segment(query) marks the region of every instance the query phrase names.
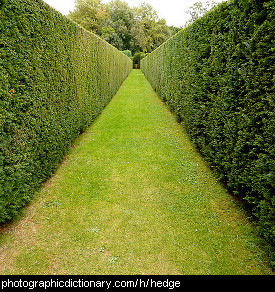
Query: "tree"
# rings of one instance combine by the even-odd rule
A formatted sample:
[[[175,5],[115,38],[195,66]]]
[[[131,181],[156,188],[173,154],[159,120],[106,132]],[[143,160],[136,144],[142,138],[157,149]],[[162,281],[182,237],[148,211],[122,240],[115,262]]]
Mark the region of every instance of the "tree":
[[[119,0],[114,0],[105,6],[107,12],[109,16],[107,20],[101,24],[101,34],[100,32],[101,37],[111,44],[118,48],[120,50],[130,50],[131,34],[131,28],[134,20],[134,16],[132,10],[126,2]],[[109,33],[106,33],[107,26],[110,29],[107,29]]]
[[[132,46],[135,46],[144,52],[152,52],[152,50],[156,48],[169,38],[171,35],[169,28],[166,23],[166,19],[159,19],[157,13],[150,4],[142,3],[139,7],[134,9],[135,18],[135,22],[132,28]]]
[[[193,22],[197,19],[201,17],[214,6],[217,4],[215,1],[211,0],[212,1],[207,1],[206,5],[204,6],[202,2],[199,1],[197,2],[186,11],[186,13],[191,15],[191,20],[188,21],[188,23],[192,23]]]
[[[100,25],[103,21],[108,18],[108,15],[105,8],[101,2],[101,0],[76,0],[75,2],[76,6],[74,11],[69,13],[68,17],[82,26],[89,31],[96,33],[98,32]]]
[[[171,36],[172,36],[178,33],[182,28],[180,28],[173,26],[169,26],[169,28]]]
[[[126,55],[130,58],[132,58],[132,52],[129,50],[125,50],[121,52]]]
[[[123,50],[123,41],[120,37],[116,30],[114,28],[113,29],[114,25],[111,20],[106,20],[108,21],[104,23],[104,25],[101,29],[101,31],[100,36],[109,43],[113,45],[115,47],[120,50]]]
[[[84,28],[97,34],[102,38],[117,48],[122,51],[129,50],[131,51],[133,55],[137,52],[150,52],[156,48],[173,35],[176,28],[169,29],[164,19],[159,19],[158,15],[151,5],[144,3],[138,7],[130,8],[126,2],[119,0],[114,0],[107,4],[102,3],[101,0],[75,0],[76,4],[75,11],[71,12],[68,17],[84,27]]]

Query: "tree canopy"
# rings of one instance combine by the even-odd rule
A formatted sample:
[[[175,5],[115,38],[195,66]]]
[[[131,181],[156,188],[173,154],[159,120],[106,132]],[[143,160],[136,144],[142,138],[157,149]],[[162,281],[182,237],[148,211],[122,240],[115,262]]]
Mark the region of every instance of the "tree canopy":
[[[197,19],[201,17],[207,12],[213,8],[218,3],[213,0],[208,0],[205,5],[200,1],[195,2],[193,6],[189,7],[189,9],[185,12],[191,16],[191,18],[186,24],[194,22]]]
[[[179,30],[179,28],[168,26],[165,19],[160,19],[157,13],[150,4],[144,3],[137,7],[131,8],[128,3],[120,0],[114,0],[107,4],[102,3],[101,0],[75,0],[76,5],[75,10],[69,13],[68,17],[88,30],[95,33],[108,42],[117,48],[122,51],[131,51],[133,55],[137,52],[141,52],[150,53],[164,42]]]

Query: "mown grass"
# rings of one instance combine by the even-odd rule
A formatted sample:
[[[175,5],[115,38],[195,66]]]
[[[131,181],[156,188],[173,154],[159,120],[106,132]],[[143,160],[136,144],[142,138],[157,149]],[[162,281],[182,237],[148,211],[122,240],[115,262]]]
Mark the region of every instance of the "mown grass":
[[[154,92],[142,73],[134,69],[118,93],[93,125],[77,139],[74,146],[54,177],[45,186],[35,199],[25,210],[25,215],[15,223],[3,228],[0,240],[0,274],[200,274],[271,274],[263,252],[259,245],[253,227],[239,206],[216,179],[200,156],[192,146],[187,135]]]

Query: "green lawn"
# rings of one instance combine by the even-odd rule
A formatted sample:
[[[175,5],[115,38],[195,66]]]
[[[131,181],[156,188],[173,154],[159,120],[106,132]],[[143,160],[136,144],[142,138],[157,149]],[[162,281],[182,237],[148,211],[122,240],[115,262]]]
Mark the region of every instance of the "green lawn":
[[[217,180],[190,142],[188,136],[156,95],[140,70],[133,70],[117,94],[92,126],[76,140],[70,152],[54,176],[25,210],[23,215],[10,226],[3,228],[0,240],[0,274],[193,274],[271,274],[263,252],[259,246],[255,231],[242,210]]]

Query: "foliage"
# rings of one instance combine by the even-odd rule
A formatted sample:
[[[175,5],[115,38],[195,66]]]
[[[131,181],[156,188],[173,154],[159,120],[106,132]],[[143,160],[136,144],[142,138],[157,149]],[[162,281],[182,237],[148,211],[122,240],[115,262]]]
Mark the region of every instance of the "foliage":
[[[0,0],[0,10],[3,6],[4,8],[4,6],[7,2],[7,0]]]
[[[275,267],[275,255],[274,251],[275,243],[274,225],[275,215],[275,170],[274,166],[275,154],[274,68],[274,45],[275,1],[233,0],[219,5],[179,33],[143,60],[141,67],[154,88],[185,125],[193,141],[210,163],[233,194],[243,199],[257,223],[259,232],[266,240],[270,256],[271,265]]]
[[[57,12],[40,0],[9,0],[6,5],[2,8],[0,16],[0,85],[0,222],[12,219],[17,213],[19,208],[29,202],[35,191],[55,170],[70,147],[72,142],[99,114],[116,92],[132,68],[132,63],[129,58],[98,37],[86,31]]]
[[[114,0],[107,4],[102,3],[100,0],[89,0],[85,1],[81,0],[77,0],[76,9],[67,16],[88,30],[95,33],[120,50],[130,50],[133,54],[138,51],[150,52],[168,39],[177,28],[173,27],[170,30],[164,19],[159,19],[157,13],[150,4],[143,3],[138,7],[130,8],[126,2],[119,0]]]
[[[107,12],[106,11],[101,4],[101,0],[77,0],[79,1],[75,1],[75,9],[74,13],[70,12],[69,17],[70,15],[70,19],[76,22],[82,26],[89,31],[93,32],[97,32],[99,29],[101,22],[106,20],[107,16]]]
[[[191,23],[203,16],[203,15],[216,5],[218,4],[216,2],[212,0],[213,1],[207,1],[205,5],[203,3],[199,1],[195,2],[193,6],[189,7],[189,9],[185,12],[191,16],[191,19],[186,24]]]
[[[0,232],[0,253],[1,257],[0,274],[8,275],[37,274],[41,275],[56,274],[135,275],[145,274],[224,275],[267,275],[271,273],[260,249],[252,225],[231,199],[226,190],[217,182],[215,177],[198,153],[192,146],[188,137],[154,92],[142,73],[138,70],[133,70],[116,95],[102,114],[75,142],[64,163],[57,171],[55,176],[44,188],[30,208],[26,209],[24,220],[9,232]]]
[[[147,54],[143,52],[136,52],[133,57],[133,64],[134,68],[140,68],[140,63],[142,59],[146,57]]]
[[[171,36],[173,36],[179,32],[182,28],[180,28],[173,26],[169,26],[169,28]]]
[[[126,55],[130,58],[132,58],[132,54],[130,50],[126,50],[121,52]]]
[[[114,46],[120,50],[130,50],[131,31],[131,27],[133,22],[133,14],[130,8],[127,3],[119,0],[116,0],[104,5],[103,4],[103,9],[106,9],[108,16],[105,21],[101,22],[101,30],[97,32],[101,37]]]
[[[142,3],[139,7],[134,9],[135,18],[135,22],[131,31],[132,33],[132,45],[135,49],[135,51],[141,51],[146,53],[150,53],[168,39],[172,35],[164,19],[159,19],[157,13],[150,4]]]

